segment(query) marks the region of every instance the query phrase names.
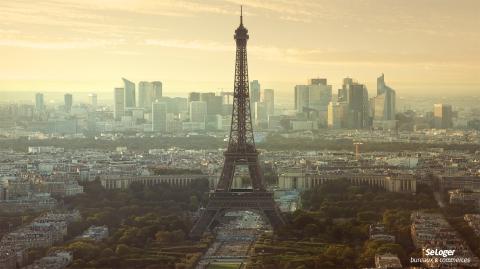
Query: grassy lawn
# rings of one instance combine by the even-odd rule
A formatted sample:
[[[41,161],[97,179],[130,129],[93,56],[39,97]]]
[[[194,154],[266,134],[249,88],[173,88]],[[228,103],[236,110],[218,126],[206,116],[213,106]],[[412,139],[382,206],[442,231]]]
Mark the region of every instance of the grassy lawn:
[[[227,264],[223,263],[221,264],[213,264],[209,265],[208,269],[238,269],[240,264]]]

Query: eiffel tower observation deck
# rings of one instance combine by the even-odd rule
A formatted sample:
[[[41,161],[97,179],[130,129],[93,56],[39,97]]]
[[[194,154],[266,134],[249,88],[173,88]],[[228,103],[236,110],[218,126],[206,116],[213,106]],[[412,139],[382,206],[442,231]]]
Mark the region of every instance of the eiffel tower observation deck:
[[[243,24],[243,14],[241,10],[240,20],[240,24],[235,31],[236,51],[234,94],[231,124],[230,134],[227,149],[224,154],[225,157],[223,169],[215,191],[210,193],[208,203],[206,207],[190,232],[190,237],[195,238],[201,237],[203,233],[210,229],[215,219],[221,216],[228,210],[251,210],[256,211],[269,220],[270,224],[274,229],[284,224],[284,220],[274,200],[273,193],[266,190],[262,171],[258,159],[258,151],[256,150],[251,119],[249,88],[247,54],[247,42],[249,38],[248,31]],[[248,172],[252,186],[252,189],[236,189],[232,188],[236,168],[240,166],[248,167]]]

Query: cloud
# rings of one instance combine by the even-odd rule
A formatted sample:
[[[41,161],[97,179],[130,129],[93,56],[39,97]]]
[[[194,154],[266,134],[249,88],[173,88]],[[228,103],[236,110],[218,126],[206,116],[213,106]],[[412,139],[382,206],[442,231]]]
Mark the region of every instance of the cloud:
[[[104,48],[117,45],[122,43],[121,39],[116,41],[110,40],[85,40],[69,41],[47,42],[42,41],[22,40],[16,40],[0,39],[0,46],[13,47],[23,48],[40,49],[58,50],[73,49],[82,49],[97,48],[101,47]]]
[[[189,40],[168,39],[164,40],[156,39],[148,39],[144,41],[144,45],[151,46],[158,46],[170,48],[186,49],[190,49],[210,51],[233,51],[234,49],[233,44],[227,44],[211,41],[194,40],[188,41]]]
[[[247,47],[249,54],[259,59],[276,62],[285,62],[301,64],[323,64],[327,63],[336,64],[378,64],[401,65],[418,64],[423,65],[427,64],[434,65],[470,65],[474,64],[480,60],[479,56],[473,56],[457,53],[451,53],[438,58],[438,55],[432,53],[412,52],[402,52],[385,50],[381,51],[365,50],[328,49],[308,48],[301,48],[289,47],[285,48],[272,46],[262,46],[254,45]],[[153,39],[148,39],[143,42],[148,46],[158,46],[168,48],[198,50],[214,52],[234,51],[235,47],[234,43],[223,43],[205,40]]]

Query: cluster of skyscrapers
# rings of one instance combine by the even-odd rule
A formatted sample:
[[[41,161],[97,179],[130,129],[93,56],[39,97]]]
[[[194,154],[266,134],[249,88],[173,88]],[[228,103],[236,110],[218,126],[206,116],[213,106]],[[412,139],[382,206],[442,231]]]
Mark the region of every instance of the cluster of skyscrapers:
[[[190,92],[187,98],[177,97],[168,97],[162,96],[162,83],[158,81],[152,82],[147,82],[143,81],[138,83],[138,90],[135,89],[135,83],[123,78],[124,87],[114,89],[114,120],[127,129],[135,126],[144,125],[143,130],[164,133],[173,133],[183,131],[218,130],[227,130],[230,126],[233,98],[233,92],[221,92],[217,94],[213,92]],[[273,115],[274,111],[274,91],[271,89],[266,89],[261,94],[260,83],[255,80],[250,83],[251,89],[251,94],[252,120],[259,125],[267,125],[269,115]]]
[[[21,114],[25,118],[31,117],[34,121],[29,125],[30,129],[48,133],[80,133],[87,130],[91,133],[118,131],[152,132],[173,134],[192,131],[229,131],[233,105],[233,91],[211,92],[190,92],[187,97],[163,97],[162,81],[141,81],[137,84],[127,79],[122,78],[123,87],[113,88],[113,111],[105,106],[97,108],[97,94],[91,92],[88,103],[74,104],[73,94],[68,93],[64,94],[63,103],[54,109],[45,102],[43,93],[36,93],[35,98],[35,105],[23,112],[19,111],[17,117]],[[396,92],[385,83],[384,74],[377,78],[376,96],[370,97],[366,86],[348,77],[343,79],[342,85],[335,94],[325,78],[310,79],[305,85],[294,85],[294,109],[276,108],[274,89],[262,89],[258,79],[249,82],[251,118],[256,130],[270,131],[291,131],[312,130],[321,128],[342,129],[373,129],[392,130],[405,125],[401,116],[399,122],[396,107]],[[418,126],[425,128],[447,129],[452,128],[455,115],[451,105],[443,104],[435,104],[432,110],[426,113],[421,122],[413,122]]]
[[[46,107],[44,100],[44,94],[42,93],[36,93],[35,98],[35,110],[40,113],[45,111]],[[69,113],[71,112],[73,104],[73,95],[67,92],[64,96],[64,103],[63,108],[64,112]],[[96,94],[95,97],[96,99]]]
[[[143,119],[143,112],[150,112],[152,109],[152,105],[154,102],[162,97],[162,82],[158,81],[148,82],[144,81],[138,82],[138,99],[137,101],[135,83],[123,78],[122,79],[124,87],[114,88],[114,117],[116,121],[121,121],[123,117],[134,117],[141,113]]]
[[[327,84],[327,79],[321,78],[311,79],[307,85],[295,85],[295,111],[306,120],[311,121],[313,125],[332,128],[341,128],[358,129],[372,127],[384,129],[392,129],[395,127],[396,97],[395,91],[386,85],[383,73],[377,80],[377,94],[374,98],[369,98],[368,91],[365,85],[354,81],[352,78],[344,78],[342,88],[338,89],[337,95],[332,94],[332,86]]]

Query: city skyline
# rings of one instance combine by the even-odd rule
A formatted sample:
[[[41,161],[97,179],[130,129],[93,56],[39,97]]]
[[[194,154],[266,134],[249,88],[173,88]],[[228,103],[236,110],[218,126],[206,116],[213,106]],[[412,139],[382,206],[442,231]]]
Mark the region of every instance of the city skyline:
[[[474,1],[424,1],[417,3],[382,1],[342,2],[302,1],[289,4],[275,1],[211,1],[206,3],[193,1],[145,1],[101,2],[98,7],[93,7],[93,1],[48,1],[36,6],[35,11],[29,8],[30,1],[19,1],[0,4],[0,11],[4,19],[0,26],[0,50],[6,58],[0,66],[0,91],[105,92],[119,86],[118,77],[126,77],[135,81],[163,81],[166,95],[180,95],[192,91],[210,91],[231,90],[233,38],[229,31],[237,22],[238,6],[243,3],[252,36],[256,37],[250,48],[250,78],[278,91],[277,98],[289,96],[294,86],[312,77],[327,77],[335,89],[340,87],[343,77],[351,76],[371,89],[375,88],[375,78],[382,73],[387,74],[389,81],[403,94],[436,92],[443,95],[475,93],[480,84],[476,75],[480,70],[478,62],[480,36],[477,30],[480,24],[474,15],[480,4]],[[208,62],[208,69],[202,66]]]
[[[97,7],[89,0],[45,0],[38,8],[17,10],[30,0],[0,5],[19,16],[5,16],[5,21],[29,22],[28,17],[44,18],[39,25],[30,25],[32,42],[2,42],[2,34],[14,34],[16,30],[0,33],[0,46],[21,47],[26,51],[12,65],[10,76],[27,63],[40,74],[55,74],[58,80],[74,71],[85,80],[69,88],[43,89],[39,83],[34,91],[2,91],[0,66],[0,269],[67,268],[169,269],[268,268],[480,268],[480,95],[462,93],[461,85],[475,85],[475,67],[475,42],[456,46],[448,42],[419,45],[426,40],[386,40],[387,32],[367,34],[350,30],[340,51],[320,51],[326,28],[316,28],[312,37],[305,25],[342,18],[330,33],[340,34],[353,18],[356,26],[370,22],[397,23],[416,18],[397,16],[400,11],[420,15],[428,1],[354,0],[342,10],[343,0],[326,2],[301,0],[290,5],[287,0],[248,0],[249,12],[230,13],[230,7],[241,3],[236,0],[218,0],[205,3],[195,0],[97,0]],[[143,34],[158,28],[156,17],[186,21],[184,26],[169,21],[164,27],[176,28],[177,38],[204,36],[209,45],[152,39],[146,45],[156,47],[132,54],[139,45],[121,37],[125,30],[139,43]],[[46,24],[51,28],[60,18],[75,32],[82,28],[82,39],[39,43],[32,40],[45,37]],[[235,40],[227,46],[216,40],[230,22],[219,16],[233,16],[239,18],[227,34]],[[106,79],[114,78],[106,88],[76,89],[96,76]],[[420,80],[417,96],[410,96],[401,76]],[[401,25],[402,33],[438,34],[425,32],[421,25]],[[49,60],[38,68],[38,61],[25,48],[42,51]],[[296,49],[259,50],[263,44],[279,44],[290,46],[293,41]],[[101,54],[123,46],[127,47],[111,61],[105,61]],[[437,0],[434,10],[421,15],[425,20],[452,1]],[[109,18],[123,18],[99,37]],[[173,86],[169,83],[177,76],[191,84]],[[270,32],[258,33],[273,20],[278,20]],[[143,33],[137,32],[148,17],[153,19]],[[449,46],[463,50],[449,54],[440,52]],[[285,89],[266,78],[284,79]],[[395,53],[368,52],[383,46]],[[201,16],[208,17],[197,25],[187,25]],[[327,71],[310,75],[307,69],[320,70],[322,65]],[[477,34],[458,27],[473,40]],[[428,49],[431,54],[425,58],[416,52]],[[209,81],[214,73],[213,87],[197,81]],[[210,19],[219,20],[217,25],[205,27]],[[230,87],[218,88],[228,77]],[[436,68],[423,68],[437,59]],[[443,88],[457,95],[443,96]],[[111,38],[123,40],[112,47]],[[452,17],[437,16],[434,22]],[[430,20],[428,29],[439,26]],[[453,7],[447,14],[459,15]],[[436,84],[427,85],[434,75]],[[311,36],[307,45],[303,36]],[[300,23],[305,31],[297,32]],[[97,34],[99,39],[88,39]]]

